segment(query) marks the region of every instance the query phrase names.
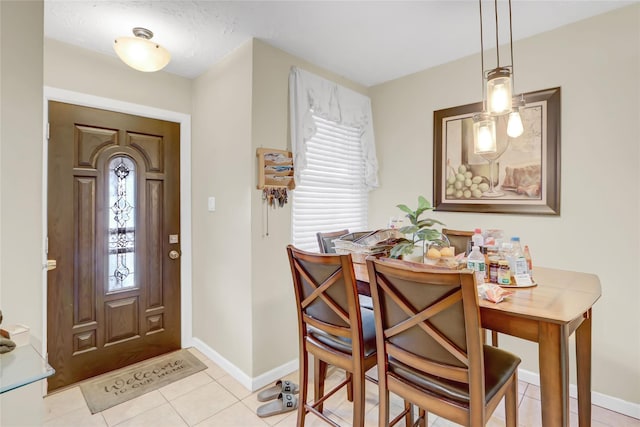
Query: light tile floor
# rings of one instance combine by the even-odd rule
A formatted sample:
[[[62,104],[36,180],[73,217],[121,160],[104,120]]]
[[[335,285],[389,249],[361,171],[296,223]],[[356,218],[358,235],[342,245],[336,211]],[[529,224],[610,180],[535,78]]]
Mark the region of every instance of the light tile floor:
[[[89,411],[79,387],[74,387],[52,394],[44,399],[45,411],[45,427],[127,426],[177,427],[181,426],[236,427],[263,427],[267,426],[292,427],[296,425],[296,411],[264,418],[257,417],[256,410],[263,402],[257,402],[257,391],[253,393],[245,388],[200,352],[193,348],[189,350],[207,365],[207,369],[134,399],[93,415]],[[520,381],[518,386],[519,396],[519,426],[532,427],[541,427],[539,390],[537,386]],[[592,409],[592,427],[640,427],[640,420],[607,410],[594,405]],[[341,391],[326,401],[325,409],[338,424],[346,427],[350,426],[352,406],[346,399],[346,391]],[[366,427],[376,427],[378,418],[377,387],[367,382]],[[493,427],[504,426],[504,407],[500,404],[487,426]],[[429,419],[429,427],[447,427],[457,425],[432,415]],[[577,426],[577,402],[571,398],[570,425]],[[328,425],[313,415],[309,415],[306,420],[307,427],[317,427]],[[327,386],[342,380],[345,374],[335,369],[327,380]],[[402,401],[396,397],[391,403],[399,410],[402,406]],[[286,378],[297,383],[298,376],[297,371]]]

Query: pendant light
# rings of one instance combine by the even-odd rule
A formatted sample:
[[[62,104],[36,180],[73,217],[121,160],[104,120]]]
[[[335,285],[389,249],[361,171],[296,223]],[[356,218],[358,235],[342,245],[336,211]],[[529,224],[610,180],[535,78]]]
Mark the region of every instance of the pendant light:
[[[523,134],[524,130],[521,113],[525,106],[524,94],[522,94],[518,103],[512,101],[511,110],[509,114],[507,129],[507,134],[509,137],[516,138]],[[511,69],[512,77],[511,75],[512,91],[515,87],[515,77],[513,55],[512,24],[512,19],[511,0],[509,0],[509,35],[510,49]],[[496,13],[496,21],[497,19],[497,11]]]
[[[137,27],[132,30],[135,37],[119,37],[114,42],[114,49],[121,60],[131,67],[139,71],[148,72],[153,72],[158,71],[165,67],[169,62],[171,58],[170,53],[163,47],[151,41],[154,33],[149,30],[141,27]]]
[[[487,109],[490,114],[495,115],[501,115],[511,112],[512,88],[512,66],[500,66],[499,32],[498,11],[497,0],[494,0],[495,24],[496,48],[496,68],[488,71],[486,79],[487,95]],[[510,36],[511,39],[511,0],[509,0]],[[480,13],[482,20],[482,11]]]
[[[483,34],[482,5],[482,0],[479,0],[480,14],[480,30],[481,52],[481,63],[483,111],[474,115],[473,120],[474,150],[474,154],[484,154],[495,153],[497,150],[495,119],[487,111],[487,103],[485,95],[484,59]]]
[[[513,138],[520,136],[524,129],[520,112],[525,103],[522,95],[520,103],[513,101],[514,76],[513,69],[512,19],[511,12],[511,0],[508,1],[509,15],[509,31],[511,64],[501,66],[499,52],[499,29],[497,0],[494,0],[496,37],[496,68],[485,71],[484,63],[483,23],[482,0],[479,0],[482,79],[483,97],[483,111],[474,116],[474,152],[478,154],[495,153],[497,148],[495,132],[495,117],[508,114],[507,135]],[[493,124],[488,123],[491,119]]]

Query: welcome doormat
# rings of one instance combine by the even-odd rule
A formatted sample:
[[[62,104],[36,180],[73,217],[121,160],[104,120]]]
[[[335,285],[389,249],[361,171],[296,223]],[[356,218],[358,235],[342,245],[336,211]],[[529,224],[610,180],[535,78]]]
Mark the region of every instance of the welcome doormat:
[[[170,383],[181,379],[205,369],[206,365],[187,350],[182,349],[178,351],[154,358],[95,378],[79,385],[92,415],[94,414],[159,388]]]

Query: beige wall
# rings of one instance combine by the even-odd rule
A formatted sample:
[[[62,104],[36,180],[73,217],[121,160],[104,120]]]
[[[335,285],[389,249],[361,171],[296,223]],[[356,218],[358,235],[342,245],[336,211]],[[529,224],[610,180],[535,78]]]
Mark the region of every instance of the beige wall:
[[[194,261],[193,282],[194,335],[248,375],[252,372],[251,275],[251,190],[253,186],[253,153],[251,143],[251,113],[252,43],[248,42],[227,57],[193,82],[193,143],[192,152],[193,244]],[[207,199],[210,195],[216,198],[216,212],[207,212]]]
[[[183,113],[191,113],[191,80],[164,72],[150,73],[142,73],[127,66],[116,57],[97,53],[51,39],[44,39],[44,85],[101,97]]]
[[[42,333],[41,251],[42,221],[42,175],[36,166],[31,176],[24,177],[24,159],[36,159],[30,165],[42,163],[42,83],[58,88],[185,113],[192,113],[193,334],[252,378],[297,358],[296,320],[291,301],[290,274],[283,247],[290,241],[290,206],[269,211],[269,237],[266,228],[265,209],[256,186],[256,147],[288,149],[287,81],[290,65],[297,65],[366,94],[367,89],[258,41],[247,43],[209,71],[193,81],[163,73],[143,74],[130,70],[113,57],[93,53],[50,40],[42,46],[42,2],[13,2],[1,1],[1,69],[0,230],[1,235],[0,294],[6,318],[33,325],[36,335]],[[501,227],[511,234],[517,233],[531,246],[535,264],[594,272],[602,278],[603,296],[594,309],[594,390],[632,402],[638,402],[640,346],[638,322],[633,314],[640,301],[638,282],[639,193],[638,101],[638,6],[634,6],[516,43],[519,90],[529,91],[562,85],[562,216],[554,217],[436,213],[450,227]],[[371,88],[377,147],[381,170],[381,188],[371,194],[370,227],[384,226],[391,215],[398,215],[397,202],[414,203],[419,194],[431,197],[432,144],[432,111],[481,99],[477,73],[479,57],[471,57]],[[537,371],[536,345],[503,338],[504,346],[524,356],[524,368]],[[216,196],[216,212],[206,212],[207,196]],[[607,155],[613,147],[625,155]],[[611,65],[619,67],[612,79]]]
[[[639,269],[639,213],[640,69],[640,7],[635,5],[514,43],[517,90],[526,92],[558,86],[562,87],[561,128],[561,216],[554,217],[436,212],[433,216],[455,229],[502,228],[509,235],[518,235],[531,248],[534,264],[595,273],[601,278],[603,296],[593,309],[593,391],[640,404],[640,324],[637,313],[640,302]],[[370,208],[370,226],[383,226],[390,216],[401,213],[394,206],[398,203],[415,204],[420,193],[432,200],[432,118],[434,110],[480,101],[481,95],[478,72],[480,59],[477,55],[370,88],[381,173],[381,188],[372,194]],[[537,372],[537,348],[535,344],[503,337],[500,345],[523,356],[523,369]],[[575,368],[572,355],[572,373]]]
[[[42,229],[42,140],[43,136],[42,119],[42,71],[43,1],[24,2],[12,1],[1,1],[0,6],[1,13],[0,34],[0,52],[2,69],[0,84],[1,123],[0,130],[0,192],[1,196],[0,223],[0,297],[4,319],[3,324],[22,323],[30,326],[34,337],[39,341],[42,337],[42,266],[43,252]]]
[[[253,53],[253,81],[251,175],[251,232],[253,332],[254,349],[253,354],[253,374],[258,375],[298,357],[297,324],[290,270],[286,255],[286,245],[291,242],[291,200],[284,208],[268,209],[261,199],[262,193],[256,189],[257,179],[256,174],[257,168],[256,149],[261,147],[290,150],[288,111],[288,80],[290,68],[296,66],[336,82],[353,90],[366,94],[366,88],[345,79],[335,74],[288,54],[261,41],[255,39]]]

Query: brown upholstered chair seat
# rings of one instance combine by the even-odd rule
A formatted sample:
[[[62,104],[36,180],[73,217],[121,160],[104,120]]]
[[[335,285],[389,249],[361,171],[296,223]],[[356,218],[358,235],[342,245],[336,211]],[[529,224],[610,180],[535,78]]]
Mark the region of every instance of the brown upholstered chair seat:
[[[444,397],[464,405],[469,405],[469,385],[425,374],[390,357],[389,362],[389,372],[393,375],[419,386],[426,392],[430,392],[439,397]],[[487,403],[495,396],[499,389],[517,368],[522,359],[508,352],[488,345],[483,345],[484,361],[485,399]]]
[[[364,350],[364,356],[368,357],[376,353],[376,342],[375,323],[373,310],[361,307],[362,327]],[[338,351],[348,354],[352,354],[352,347],[350,339],[332,335],[319,330],[315,328],[309,327],[309,336]]]

